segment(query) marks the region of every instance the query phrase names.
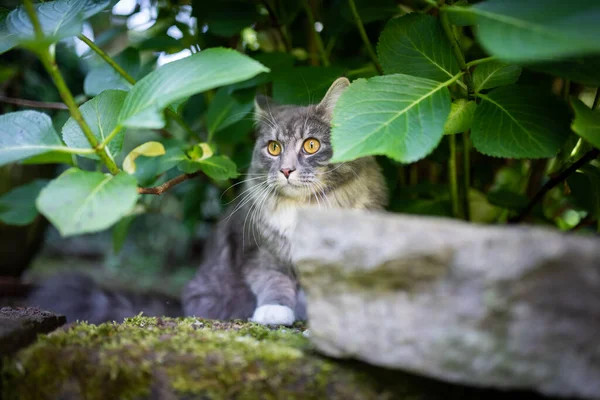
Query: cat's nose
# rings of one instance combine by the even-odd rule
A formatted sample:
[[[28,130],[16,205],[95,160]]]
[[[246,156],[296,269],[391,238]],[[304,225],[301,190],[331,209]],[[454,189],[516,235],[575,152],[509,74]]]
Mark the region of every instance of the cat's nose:
[[[280,170],[287,179],[289,179],[290,174],[294,171],[296,170],[294,169],[285,168]]]

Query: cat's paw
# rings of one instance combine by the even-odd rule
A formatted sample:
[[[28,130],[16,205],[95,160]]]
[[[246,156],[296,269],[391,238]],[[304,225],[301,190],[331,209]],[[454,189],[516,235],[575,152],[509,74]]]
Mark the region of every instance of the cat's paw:
[[[252,316],[251,321],[265,325],[291,325],[294,323],[295,319],[294,311],[290,307],[279,305],[264,305],[257,308]]]

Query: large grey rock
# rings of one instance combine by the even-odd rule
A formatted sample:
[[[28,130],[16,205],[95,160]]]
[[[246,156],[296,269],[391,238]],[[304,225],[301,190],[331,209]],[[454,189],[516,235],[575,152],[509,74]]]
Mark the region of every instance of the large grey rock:
[[[600,240],[529,227],[498,227],[474,225],[452,220],[355,211],[331,211],[305,210],[300,213],[295,231],[292,251],[308,301],[308,314],[312,340],[321,351],[331,356],[357,359],[381,366],[401,369],[444,380],[478,386],[530,389],[553,395],[600,398]]]

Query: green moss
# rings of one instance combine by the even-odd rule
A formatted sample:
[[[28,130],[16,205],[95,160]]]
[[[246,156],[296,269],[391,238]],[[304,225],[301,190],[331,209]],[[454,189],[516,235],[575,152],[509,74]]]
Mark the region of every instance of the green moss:
[[[40,338],[35,344],[6,360],[3,367],[4,399],[40,399],[72,396],[87,399],[130,399],[143,398],[155,393],[167,393],[178,396],[198,396],[204,398],[287,398],[320,398],[359,399],[378,398],[382,391],[375,379],[364,373],[315,354],[309,342],[302,334],[304,328],[300,323],[290,328],[271,328],[241,321],[223,322],[194,319],[152,318],[137,316],[121,324],[103,324],[98,326],[81,323]]]

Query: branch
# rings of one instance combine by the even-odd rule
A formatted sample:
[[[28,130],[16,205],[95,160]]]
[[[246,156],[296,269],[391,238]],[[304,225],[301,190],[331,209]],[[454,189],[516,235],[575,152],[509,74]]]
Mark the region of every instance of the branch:
[[[4,103],[17,105],[19,106],[36,108],[45,109],[68,110],[68,106],[63,103],[57,102],[46,102],[30,100],[14,98],[4,96],[0,96],[0,102]]]
[[[509,222],[514,223],[523,221],[538,203],[542,200],[546,193],[563,181],[570,175],[576,171],[581,167],[596,158],[600,155],[600,150],[594,149],[587,153],[562,172],[555,176],[545,183],[523,211],[520,214],[513,218],[509,219]]]
[[[364,28],[364,26],[356,8],[354,0],[348,0],[348,2],[355,20],[358,29],[361,37],[366,47],[370,57],[375,65],[380,75],[383,75],[383,70],[379,62],[375,52],[371,44]]]
[[[106,62],[117,72],[128,82],[133,85],[136,83],[136,80],[132,77],[122,68],[106,53],[100,48],[91,40],[83,34],[78,35],[78,37],[81,40],[86,44],[95,52]]]
[[[160,195],[172,187],[177,185],[185,181],[196,177],[201,175],[200,171],[194,173],[188,174],[183,174],[176,177],[160,185],[155,187],[143,188],[138,187],[138,194],[147,194]]]

